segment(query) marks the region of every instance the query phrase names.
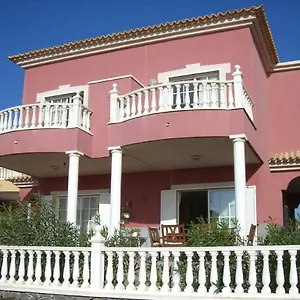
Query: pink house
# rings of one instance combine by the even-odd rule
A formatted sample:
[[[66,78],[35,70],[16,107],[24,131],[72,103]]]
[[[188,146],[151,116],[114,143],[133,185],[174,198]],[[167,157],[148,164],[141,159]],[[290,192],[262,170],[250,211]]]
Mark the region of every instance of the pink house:
[[[293,152],[300,148],[300,139],[298,134],[300,61],[280,62],[263,7],[253,8],[128,31],[10,56],[10,60],[25,69],[24,87],[22,105],[0,111],[0,166],[30,175],[32,184],[20,185],[20,198],[25,199],[33,192],[39,191],[49,199],[54,192],[59,198],[59,218],[78,224],[85,230],[93,216],[99,211],[102,223],[112,229],[120,227],[122,208],[131,210],[127,226],[140,227],[156,226],[160,224],[187,223],[201,216],[210,221],[213,216],[231,222],[234,218],[238,219],[243,237],[247,234],[251,224],[265,224],[271,217],[281,224],[294,216],[294,210],[300,202],[300,154]]]

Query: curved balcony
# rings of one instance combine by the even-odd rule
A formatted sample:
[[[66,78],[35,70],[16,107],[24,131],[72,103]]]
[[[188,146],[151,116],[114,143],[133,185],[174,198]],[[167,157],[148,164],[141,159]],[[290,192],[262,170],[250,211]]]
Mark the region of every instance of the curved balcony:
[[[175,82],[170,82],[167,84],[161,84],[149,86],[141,89],[136,90],[124,95],[118,93],[117,84],[113,84],[113,88],[111,92],[111,106],[110,119],[111,123],[117,123],[126,121],[135,118],[159,113],[192,110],[221,110],[244,109],[250,120],[253,121],[253,115],[252,108],[254,104],[242,82],[242,74],[239,69],[240,67],[236,65],[236,70],[233,74],[233,80],[219,81],[211,81],[191,80]]]
[[[22,130],[39,129],[62,128],[79,128],[89,133],[90,133],[90,121],[92,112],[85,106],[81,104],[71,103],[52,103],[49,102],[41,104],[34,104],[18,106],[7,109],[0,112],[0,134]]]
[[[0,167],[0,180],[7,180],[9,181],[18,178],[30,177],[29,175],[22,173],[9,169],[3,168],[5,167]]]

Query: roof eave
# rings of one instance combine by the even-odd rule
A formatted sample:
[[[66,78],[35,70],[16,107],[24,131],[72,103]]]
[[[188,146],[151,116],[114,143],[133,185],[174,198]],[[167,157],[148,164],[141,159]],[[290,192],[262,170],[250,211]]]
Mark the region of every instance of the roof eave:
[[[246,9],[241,11],[215,15],[208,17],[204,17],[202,22],[193,25],[193,21],[189,20],[186,26],[182,26],[185,21],[169,28],[165,28],[165,30],[151,30],[147,31],[143,34],[130,34],[130,32],[126,35],[125,33],[104,37],[102,42],[96,43],[96,39],[91,39],[90,45],[84,47],[84,43],[90,40],[82,41],[83,44],[77,48],[75,46],[81,42],[73,43],[73,48],[70,46],[68,50],[66,45],[49,48],[26,53],[21,55],[10,56],[9,59],[24,69],[36,66],[71,59],[127,48],[164,41],[211,33],[236,29],[246,27],[250,28],[257,45],[259,51],[265,68],[267,72],[271,72],[279,60],[266,17],[264,11],[263,7]]]

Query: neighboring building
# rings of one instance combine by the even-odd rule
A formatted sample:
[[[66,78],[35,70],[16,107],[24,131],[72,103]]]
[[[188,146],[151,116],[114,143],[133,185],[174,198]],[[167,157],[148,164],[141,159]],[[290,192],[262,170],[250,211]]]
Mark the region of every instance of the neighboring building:
[[[198,216],[210,219],[216,216],[230,221],[237,216],[241,226],[241,234],[246,235],[252,223],[266,223],[270,216],[280,224],[292,216],[299,203],[300,154],[291,152],[300,149],[299,126],[300,99],[299,95],[300,61],[280,63],[263,7],[258,7],[143,28],[10,56],[10,60],[25,69],[23,104],[0,112],[0,166],[31,175],[39,184],[20,192],[22,200],[31,191],[38,191],[48,197],[55,191],[60,198],[60,219],[78,223],[85,229],[90,219],[99,210],[103,223],[113,228],[119,226],[121,206],[131,210],[128,226],[140,227],[165,223],[186,223]]]

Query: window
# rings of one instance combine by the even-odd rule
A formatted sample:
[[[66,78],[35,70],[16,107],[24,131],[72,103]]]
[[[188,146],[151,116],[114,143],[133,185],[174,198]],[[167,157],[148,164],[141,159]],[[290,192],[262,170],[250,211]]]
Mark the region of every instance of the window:
[[[214,221],[221,221],[219,222],[225,221],[228,223],[229,227],[233,226],[236,215],[235,198],[235,193],[233,189],[225,189],[223,190],[213,190],[209,191],[209,197],[208,201],[209,207],[209,218],[210,222]]]
[[[64,126],[68,126],[69,122],[70,112],[71,109],[68,104],[72,103],[72,97],[76,94],[69,94],[67,95],[63,95],[55,97],[49,97],[45,98],[45,102],[46,102],[50,103],[49,120],[50,124],[48,125],[52,126],[56,125],[66,127]],[[47,115],[47,111],[48,110],[44,109],[44,119],[46,120],[47,118],[46,113]]]
[[[191,108],[194,104],[194,89],[195,89],[193,81],[201,82],[208,81],[218,81],[220,76],[218,71],[206,73],[198,74],[193,74],[182,76],[170,77],[168,82],[175,83],[172,87],[173,91],[173,101],[174,109],[179,104],[183,109],[186,104],[185,97],[188,92],[189,98],[189,104]],[[203,102],[203,87],[197,87],[198,91],[197,92],[200,102]],[[191,81],[187,86],[182,84],[176,86],[176,82],[181,82],[184,81]],[[219,100],[219,89],[217,85],[217,97]],[[214,91],[209,90],[208,93],[210,94]]]
[[[187,225],[191,222],[197,222],[197,219],[202,218],[208,222],[219,221],[226,221],[231,228],[234,222],[236,216],[235,205],[235,194],[234,189],[214,189],[212,190],[189,190],[180,192],[179,211],[179,222]]]
[[[78,196],[77,209],[77,225],[83,233],[87,231],[88,224],[88,221],[92,219],[92,217],[96,215],[99,211],[100,196],[98,195],[87,195],[85,196]],[[59,220],[63,222],[65,222],[67,217],[67,197],[60,197],[59,202],[59,206],[58,210]]]

